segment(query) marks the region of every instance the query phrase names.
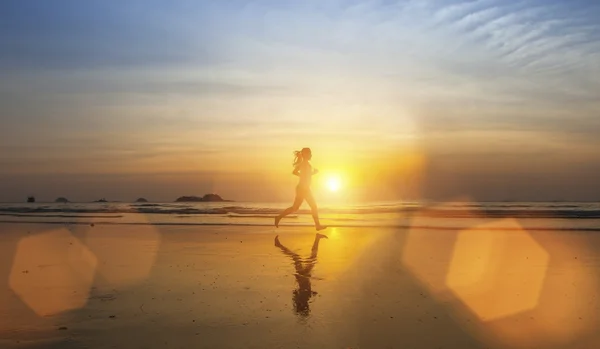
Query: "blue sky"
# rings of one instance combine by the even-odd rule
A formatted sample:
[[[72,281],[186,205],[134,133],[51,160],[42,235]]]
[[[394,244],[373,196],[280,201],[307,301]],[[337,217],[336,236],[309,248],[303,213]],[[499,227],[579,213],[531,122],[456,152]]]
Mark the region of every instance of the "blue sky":
[[[480,198],[500,198],[506,191],[542,199],[600,197],[600,187],[592,178],[600,166],[600,140],[600,3],[593,1],[215,1],[2,1],[0,27],[0,113],[3,122],[0,131],[0,175],[13,185],[2,187],[1,200],[16,200],[33,187],[43,192],[51,175],[113,176],[160,172],[167,168],[174,173],[239,172],[257,173],[266,168],[286,166],[291,150],[308,144],[320,151],[322,161],[360,161],[405,148],[419,149],[433,169],[424,175],[432,184],[430,196],[468,193]],[[106,190],[124,185],[113,179],[104,183]],[[547,184],[529,192],[524,190],[542,182]],[[490,178],[475,189],[474,181]],[[198,191],[211,189],[198,181]],[[36,179],[21,181],[24,173]]]

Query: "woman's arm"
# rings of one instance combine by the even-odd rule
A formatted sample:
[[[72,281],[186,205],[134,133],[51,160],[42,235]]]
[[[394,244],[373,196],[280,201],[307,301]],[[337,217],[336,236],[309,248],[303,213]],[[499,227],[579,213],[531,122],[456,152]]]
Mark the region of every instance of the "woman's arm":
[[[294,175],[299,176],[300,164],[296,165],[292,173]]]

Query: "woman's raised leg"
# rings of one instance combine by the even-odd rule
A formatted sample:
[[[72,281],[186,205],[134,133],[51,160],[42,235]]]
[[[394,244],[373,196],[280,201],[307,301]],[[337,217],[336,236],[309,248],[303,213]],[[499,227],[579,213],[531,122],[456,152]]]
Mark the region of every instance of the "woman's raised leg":
[[[277,216],[275,218],[275,226],[278,227],[280,220],[284,217],[298,210],[304,199],[303,195],[302,194],[299,190],[297,190],[295,199],[292,205],[293,206],[291,206],[287,208]]]

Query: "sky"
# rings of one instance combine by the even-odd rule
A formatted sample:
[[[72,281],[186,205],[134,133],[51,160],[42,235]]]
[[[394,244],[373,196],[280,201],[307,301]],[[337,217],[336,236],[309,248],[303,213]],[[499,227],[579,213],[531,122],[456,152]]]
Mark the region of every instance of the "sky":
[[[155,201],[171,201],[182,195],[200,195],[211,192],[239,201],[292,201],[295,179],[291,174],[292,151],[311,146],[314,166],[322,171],[315,189],[322,198],[353,200],[433,199],[442,200],[466,196],[476,200],[600,200],[600,2],[591,0],[473,1],[428,0],[380,1],[275,1],[5,0],[0,5],[0,201],[23,201],[28,194],[49,201],[61,196],[80,202],[105,197],[110,200],[133,200],[140,196]],[[335,196],[318,186],[332,174],[340,177],[344,186]]]

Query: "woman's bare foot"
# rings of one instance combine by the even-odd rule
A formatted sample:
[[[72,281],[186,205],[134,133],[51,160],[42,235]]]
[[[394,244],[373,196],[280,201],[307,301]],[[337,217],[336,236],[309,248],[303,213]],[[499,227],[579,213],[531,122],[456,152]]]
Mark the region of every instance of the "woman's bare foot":
[[[280,216],[276,216],[275,219],[275,226],[278,228],[279,223],[281,219],[281,218]]]
[[[322,225],[318,225],[317,227],[316,225],[316,230],[319,231],[323,230],[327,228],[327,226]]]

